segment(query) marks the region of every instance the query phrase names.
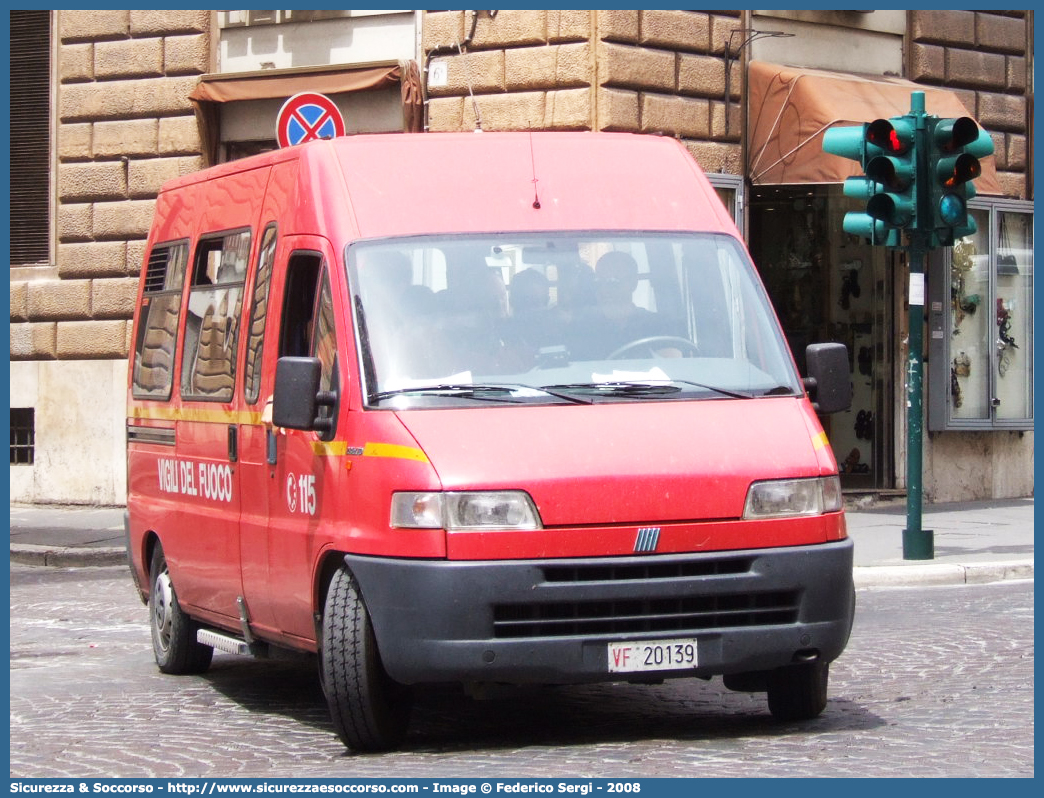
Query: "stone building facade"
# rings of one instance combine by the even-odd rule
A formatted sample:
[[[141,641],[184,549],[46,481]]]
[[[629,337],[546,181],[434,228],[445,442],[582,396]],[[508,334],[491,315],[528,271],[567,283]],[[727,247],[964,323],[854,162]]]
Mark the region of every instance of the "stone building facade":
[[[448,68],[445,86],[429,87],[429,130],[474,130],[478,118],[484,130],[515,129],[592,130],[661,134],[679,137],[707,172],[741,172],[739,106],[741,83],[739,62],[731,63],[731,81],[726,81],[725,47],[742,24],[739,12],[711,12],[618,10],[580,11],[429,12],[425,17],[424,48],[434,63],[442,59]],[[457,53],[456,43],[467,42],[466,50]]]
[[[201,169],[200,138],[188,94],[211,64],[209,11],[70,10],[52,13],[53,61],[52,151],[53,211],[51,263],[30,266],[12,264],[10,302],[11,408],[35,408],[35,461],[32,467],[11,466],[11,498],[27,501],[117,504],[125,497],[123,405],[126,393],[126,360],[138,280],[158,188],[167,179]]]
[[[919,83],[951,87],[961,96],[980,124],[993,134],[998,173],[1005,196],[1032,199],[1032,171],[1029,167],[1029,138],[1032,134],[1032,12],[989,12],[921,10],[912,13],[909,78]]]
[[[416,44],[413,56],[424,82],[424,130],[603,130],[668,135],[679,138],[705,170],[733,187],[727,196],[756,253],[759,229],[749,221],[747,193],[762,188],[748,180],[747,73],[752,59],[812,69],[898,75],[919,85],[949,89],[993,136],[1002,199],[1032,201],[1033,12],[1019,11],[797,12],[630,10],[411,11]],[[165,180],[206,166],[205,121],[189,97],[205,77],[221,71],[222,24],[218,15],[249,12],[133,10],[51,12],[51,165],[52,207],[49,262],[11,265],[11,408],[34,408],[35,461],[11,466],[11,499],[23,501],[119,504],[124,498],[126,363],[137,284],[156,193]],[[954,429],[931,434],[926,442],[926,496],[932,501],[1032,495],[1033,418],[1015,428]],[[890,439],[873,490],[903,489],[902,350],[898,342],[881,357],[889,420],[877,432]],[[897,310],[903,301],[897,281],[883,299]],[[899,263],[883,266],[893,283],[902,272]],[[902,341],[903,314],[896,311],[895,342]],[[340,21],[323,18],[334,39]]]

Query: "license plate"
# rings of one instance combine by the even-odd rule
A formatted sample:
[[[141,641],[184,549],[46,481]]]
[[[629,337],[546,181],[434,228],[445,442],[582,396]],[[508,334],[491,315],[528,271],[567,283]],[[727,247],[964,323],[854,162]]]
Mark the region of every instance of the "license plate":
[[[629,672],[660,671],[693,668],[697,667],[697,640],[693,638],[625,642],[612,642],[608,644],[608,672]]]

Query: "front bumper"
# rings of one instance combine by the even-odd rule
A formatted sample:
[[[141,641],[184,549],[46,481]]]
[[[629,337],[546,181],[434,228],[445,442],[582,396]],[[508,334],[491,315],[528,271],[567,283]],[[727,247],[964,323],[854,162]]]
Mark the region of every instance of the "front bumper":
[[[698,669],[654,674],[666,676],[702,676],[770,669],[814,656],[828,662],[840,656],[850,636],[854,610],[852,542],[848,540],[805,546],[675,555],[510,561],[446,561],[412,560],[346,555],[344,560],[357,579],[373,623],[383,663],[390,676],[401,683],[443,682],[578,683],[627,679],[607,671],[607,642],[688,637],[698,638]]]

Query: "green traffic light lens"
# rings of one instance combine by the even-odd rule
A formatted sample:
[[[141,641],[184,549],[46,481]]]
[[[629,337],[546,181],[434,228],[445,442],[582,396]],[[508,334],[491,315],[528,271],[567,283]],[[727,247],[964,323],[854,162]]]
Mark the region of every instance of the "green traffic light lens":
[[[966,210],[964,201],[959,197],[953,194],[945,194],[940,198],[939,205],[939,214],[944,223],[950,226],[953,226],[964,223],[966,216]]]

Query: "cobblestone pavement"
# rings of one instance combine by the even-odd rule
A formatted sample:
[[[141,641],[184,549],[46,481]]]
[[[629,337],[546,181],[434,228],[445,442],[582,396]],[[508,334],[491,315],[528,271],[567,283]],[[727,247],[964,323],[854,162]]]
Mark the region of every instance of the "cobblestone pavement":
[[[763,696],[727,692],[720,683],[683,680],[657,686],[615,685],[546,689],[488,701],[474,701],[447,687],[421,691],[408,742],[402,751],[381,755],[347,754],[332,732],[312,662],[262,662],[217,653],[211,672],[198,678],[159,675],[152,660],[146,610],[138,601],[124,567],[60,569],[11,566],[11,777],[432,777],[1033,776],[1033,582],[973,586],[859,591],[856,627],[848,650],[832,667],[830,701],[822,718],[810,723],[778,724],[769,717]]]

